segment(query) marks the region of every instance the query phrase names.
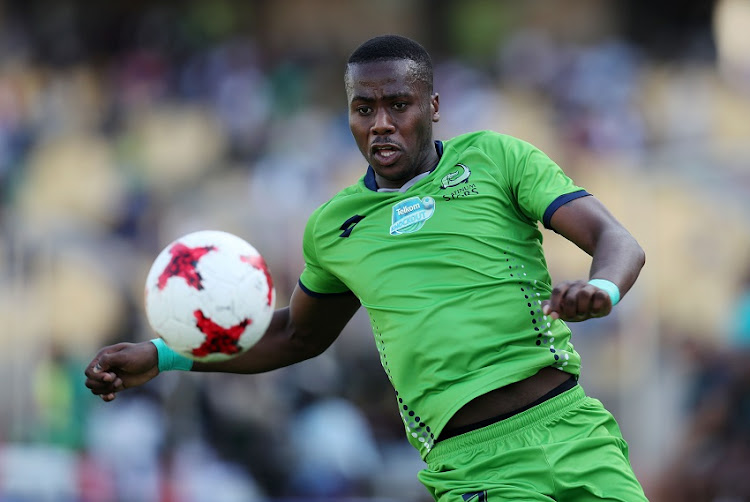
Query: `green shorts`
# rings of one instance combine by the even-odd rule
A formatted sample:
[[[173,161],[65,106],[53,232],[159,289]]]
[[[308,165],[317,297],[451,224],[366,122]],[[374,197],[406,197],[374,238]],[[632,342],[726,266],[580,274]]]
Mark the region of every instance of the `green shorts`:
[[[473,431],[438,442],[426,458],[427,467],[417,475],[436,500],[441,502],[564,501],[578,502],[607,500],[634,502],[647,500],[628,460],[628,447],[614,418],[598,400],[586,396],[579,385],[528,410],[501,421]]]

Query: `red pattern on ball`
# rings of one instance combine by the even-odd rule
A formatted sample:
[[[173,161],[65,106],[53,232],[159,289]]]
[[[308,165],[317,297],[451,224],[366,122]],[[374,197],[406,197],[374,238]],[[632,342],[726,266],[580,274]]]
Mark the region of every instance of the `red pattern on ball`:
[[[210,251],[216,250],[216,246],[207,246],[191,248],[181,243],[177,243],[169,250],[172,258],[159,277],[157,285],[159,290],[163,290],[166,286],[168,280],[172,277],[180,277],[184,279],[188,285],[198,290],[203,289],[202,282],[202,278],[196,267],[199,260]]]
[[[197,310],[193,312],[196,319],[196,325],[201,332],[205,334],[205,339],[201,346],[193,350],[192,354],[197,357],[204,357],[210,354],[219,353],[230,355],[239,353],[242,349],[238,344],[239,339],[246,327],[252,323],[251,319],[246,319],[238,324],[228,328],[224,328],[205,316],[201,310]]]

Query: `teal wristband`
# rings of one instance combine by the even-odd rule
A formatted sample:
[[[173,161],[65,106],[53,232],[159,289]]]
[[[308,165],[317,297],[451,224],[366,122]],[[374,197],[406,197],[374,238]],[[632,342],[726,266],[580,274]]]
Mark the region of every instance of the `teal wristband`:
[[[158,360],[158,368],[160,372],[173,370],[190,371],[193,365],[193,360],[178,353],[168,346],[162,338],[156,338],[149,341],[155,345],[157,350]]]
[[[603,290],[607,292],[611,298],[612,306],[615,306],[619,302],[620,298],[620,292],[618,286],[612,282],[608,280],[604,279],[593,279],[588,281],[588,283]]]

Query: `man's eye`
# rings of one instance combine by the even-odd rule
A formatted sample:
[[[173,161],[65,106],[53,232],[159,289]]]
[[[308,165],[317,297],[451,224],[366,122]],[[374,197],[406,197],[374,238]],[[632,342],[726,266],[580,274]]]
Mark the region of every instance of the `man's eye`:
[[[394,104],[394,109],[398,110],[399,111],[404,111],[407,106],[407,104],[403,102],[399,102]]]
[[[372,109],[370,107],[364,106],[359,106],[361,107],[357,107],[357,112],[361,115],[366,115],[370,113]]]

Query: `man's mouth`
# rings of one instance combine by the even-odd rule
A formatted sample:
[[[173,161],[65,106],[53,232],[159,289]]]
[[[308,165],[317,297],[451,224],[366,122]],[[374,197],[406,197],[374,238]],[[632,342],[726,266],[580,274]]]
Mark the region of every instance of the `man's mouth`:
[[[372,148],[372,154],[375,159],[381,164],[386,165],[393,163],[397,159],[399,155],[399,149],[393,145],[374,145]]]

